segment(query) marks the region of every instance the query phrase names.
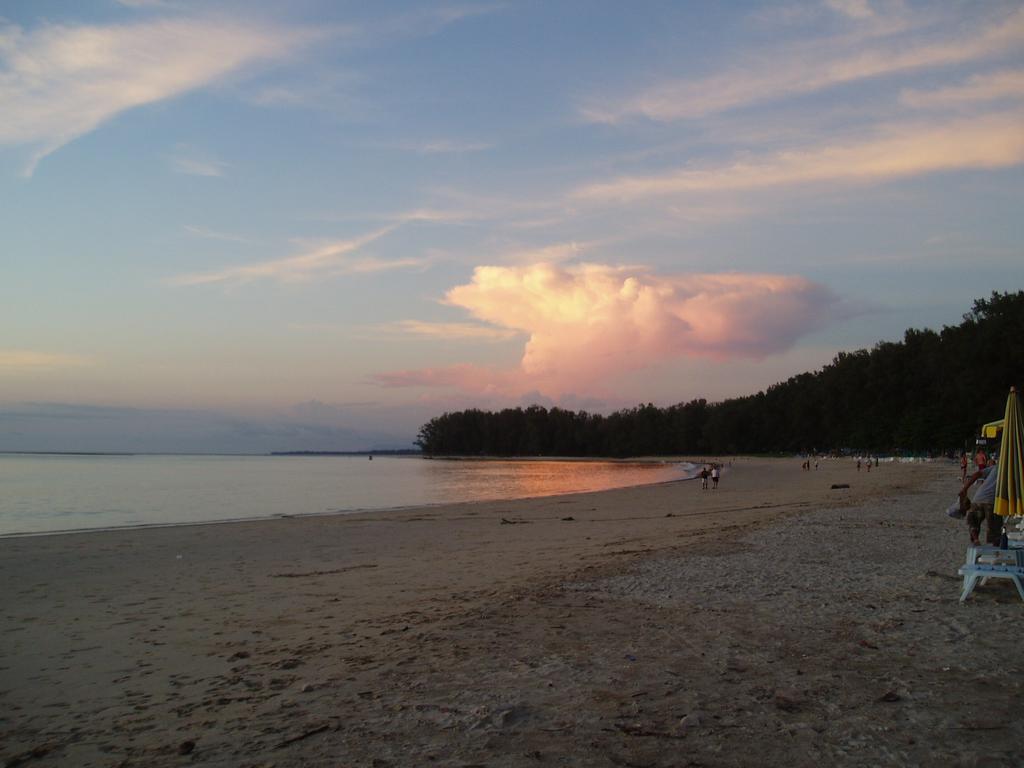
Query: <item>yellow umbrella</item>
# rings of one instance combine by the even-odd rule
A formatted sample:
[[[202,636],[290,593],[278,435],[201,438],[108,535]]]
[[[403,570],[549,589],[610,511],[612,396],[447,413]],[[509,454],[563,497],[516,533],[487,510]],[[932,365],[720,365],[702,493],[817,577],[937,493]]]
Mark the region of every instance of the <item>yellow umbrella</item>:
[[[1024,516],[1024,421],[1015,388],[1011,388],[1007,400],[1003,426],[1003,432],[1000,446],[994,512],[1004,517],[1013,517]]]

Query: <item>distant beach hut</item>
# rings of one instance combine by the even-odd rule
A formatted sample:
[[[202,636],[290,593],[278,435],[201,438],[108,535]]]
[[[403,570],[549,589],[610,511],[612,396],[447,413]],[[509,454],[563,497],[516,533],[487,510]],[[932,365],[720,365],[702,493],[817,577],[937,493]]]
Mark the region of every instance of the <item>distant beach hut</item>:
[[[989,440],[999,438],[1004,426],[1004,418],[981,425],[980,437]]]
[[[1024,517],[1024,421],[1015,387],[1011,388],[1007,400],[1000,447],[994,511],[1005,518],[1014,517]]]

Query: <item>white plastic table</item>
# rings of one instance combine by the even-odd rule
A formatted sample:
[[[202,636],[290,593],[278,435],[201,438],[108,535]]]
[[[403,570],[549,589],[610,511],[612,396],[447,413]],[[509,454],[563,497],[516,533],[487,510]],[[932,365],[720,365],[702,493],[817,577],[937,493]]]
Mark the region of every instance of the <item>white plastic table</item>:
[[[970,596],[980,579],[982,584],[990,578],[1008,578],[1013,581],[1022,600],[1024,600],[1024,548],[1017,547],[1004,550],[993,546],[970,546],[967,550],[966,562],[957,572],[964,577],[963,589],[959,602],[963,602]]]

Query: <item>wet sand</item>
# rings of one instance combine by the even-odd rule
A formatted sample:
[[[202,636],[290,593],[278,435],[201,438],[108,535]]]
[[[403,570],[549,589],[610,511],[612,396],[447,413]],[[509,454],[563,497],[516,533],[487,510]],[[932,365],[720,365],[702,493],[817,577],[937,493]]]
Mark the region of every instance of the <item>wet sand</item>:
[[[951,464],[887,465],[859,474],[850,461],[823,461],[819,471],[801,471],[799,461],[739,459],[724,475],[719,490],[702,491],[696,481],[579,495],[337,516],[0,540],[0,702],[0,757],[6,765],[83,766],[742,765],[1020,765],[1024,728],[1014,713],[1023,699],[1019,640],[1024,629],[1024,605],[1005,583],[986,585],[965,606],[957,603],[966,530],[942,514],[957,489],[959,469]]]

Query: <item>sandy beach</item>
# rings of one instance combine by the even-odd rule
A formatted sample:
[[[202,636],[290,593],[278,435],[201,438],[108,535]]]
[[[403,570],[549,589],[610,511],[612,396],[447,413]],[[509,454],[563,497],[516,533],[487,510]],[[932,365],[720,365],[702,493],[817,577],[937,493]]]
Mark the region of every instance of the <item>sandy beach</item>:
[[[958,603],[966,529],[942,513],[958,488],[959,469],[950,463],[884,464],[868,474],[848,460],[822,462],[820,471],[802,471],[799,460],[738,459],[725,471],[720,488],[703,492],[696,481],[549,498],[411,509],[369,514],[1,539],[0,759],[11,766],[444,766],[1024,765],[1020,639],[1024,630],[1024,606],[1009,583],[986,584],[964,606]]]

